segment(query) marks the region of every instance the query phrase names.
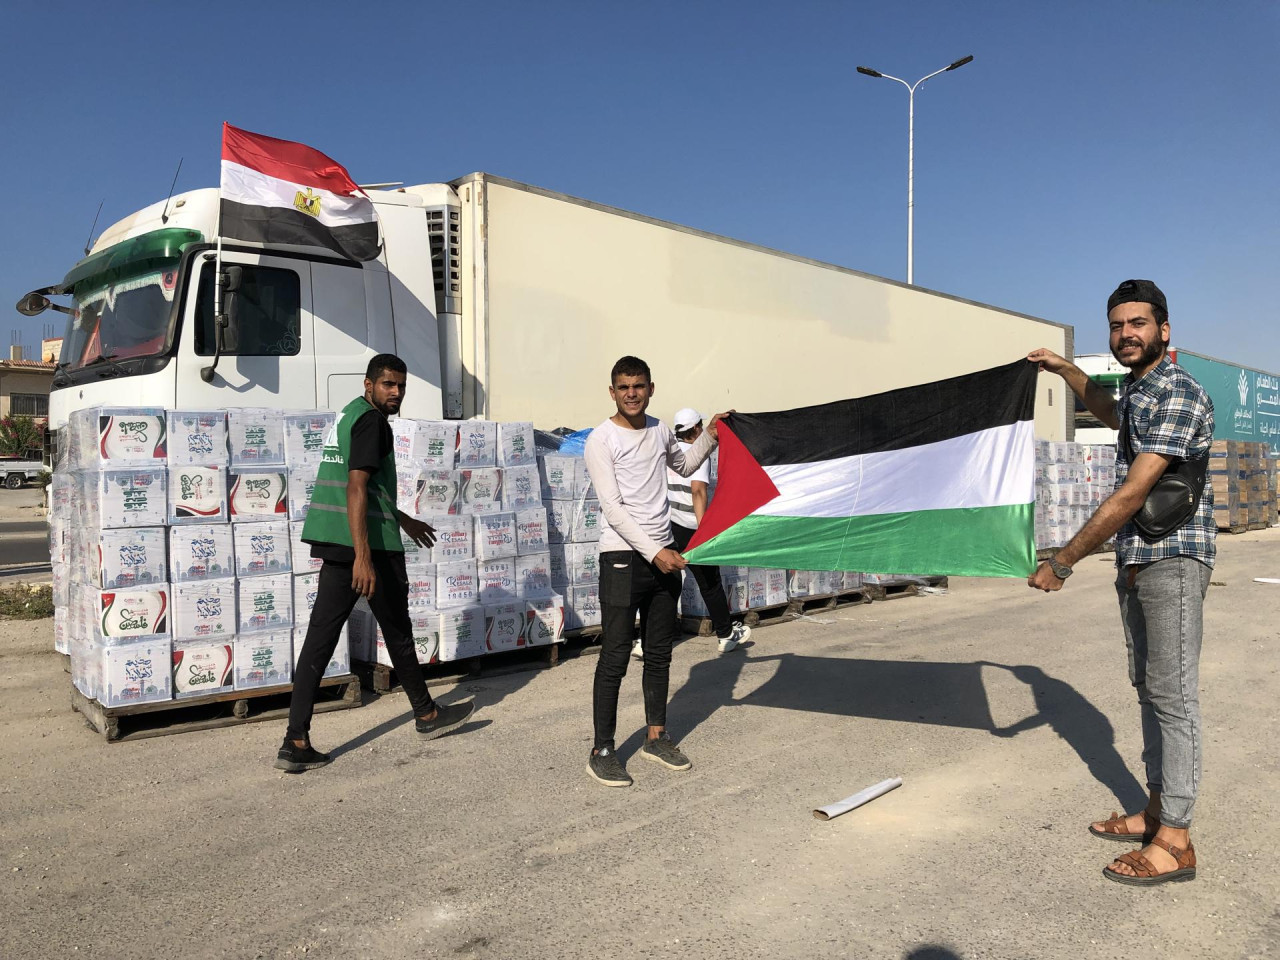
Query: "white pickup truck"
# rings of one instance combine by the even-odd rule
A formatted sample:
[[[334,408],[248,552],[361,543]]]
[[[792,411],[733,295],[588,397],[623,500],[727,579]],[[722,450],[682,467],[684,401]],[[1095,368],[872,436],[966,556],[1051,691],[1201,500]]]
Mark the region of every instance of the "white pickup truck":
[[[7,489],[18,489],[23,486],[25,482],[36,480],[45,468],[39,461],[26,460],[4,457],[0,457],[0,480]]]

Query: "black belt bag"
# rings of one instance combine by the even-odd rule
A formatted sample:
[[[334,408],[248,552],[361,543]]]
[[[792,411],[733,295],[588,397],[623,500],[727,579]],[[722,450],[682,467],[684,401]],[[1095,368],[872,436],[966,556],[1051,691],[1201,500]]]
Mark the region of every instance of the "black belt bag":
[[[1203,455],[1190,459],[1181,458],[1172,460],[1149,493],[1133,521],[1141,536],[1148,542],[1162,540],[1186,524],[1197,512],[1205,485],[1209,455],[1207,450]],[[1131,470],[1134,459],[1128,429],[1128,417],[1121,435],[1125,454]]]

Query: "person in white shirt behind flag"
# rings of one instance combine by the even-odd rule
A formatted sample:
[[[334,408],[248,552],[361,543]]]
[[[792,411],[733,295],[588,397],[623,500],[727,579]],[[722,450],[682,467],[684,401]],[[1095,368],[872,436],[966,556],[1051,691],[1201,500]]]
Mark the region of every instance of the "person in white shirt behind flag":
[[[667,486],[671,521],[672,537],[678,551],[683,553],[696,532],[709,503],[710,477],[710,457],[691,475],[686,478],[668,467]],[[733,622],[728,601],[717,566],[690,564],[687,569],[693,575],[719,642],[718,647],[721,654],[734,650],[749,637],[751,630],[746,624]],[[695,409],[686,407],[677,412],[673,421],[673,428],[681,450],[687,454],[704,432],[702,415]],[[643,659],[642,641],[638,638],[631,654],[637,659]],[[642,619],[640,636],[644,635],[646,625]]]
[[[585,462],[602,510],[599,593],[602,615],[602,635],[593,688],[594,746],[587,765],[589,776],[609,787],[629,787],[633,781],[614,751],[618,696],[634,637],[637,612],[643,612],[647,625],[642,684],[647,725],[646,740],[639,754],[672,770],[688,770],[693,765],[665,731],[671,649],[679,633],[677,609],[685,563],[672,540],[665,471],[668,466],[684,477],[692,475],[715,447],[720,414],[711,421],[704,435],[685,452],[667,424],[645,414],[655,388],[646,362],[628,355],[613,365],[609,391],[617,411],[592,431],[585,445]]]

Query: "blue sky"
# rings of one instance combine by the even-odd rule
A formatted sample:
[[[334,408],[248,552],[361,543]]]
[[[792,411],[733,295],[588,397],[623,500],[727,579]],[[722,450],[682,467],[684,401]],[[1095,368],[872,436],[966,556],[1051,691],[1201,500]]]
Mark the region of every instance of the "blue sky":
[[[81,254],[98,201],[106,198],[98,229],[165,194],[181,157],[179,190],[217,184],[220,122],[315,145],[346,165],[358,181],[432,182],[481,170],[887,277],[905,279],[907,93],[900,85],[855,74],[860,63],[911,81],[970,53],[975,62],[925,83],[916,96],[916,281],[919,285],[1077,326],[1077,352],[1105,350],[1104,298],[1125,277],[1154,278],[1169,296],[1175,344],[1197,352],[1280,372],[1280,337],[1273,277],[1280,244],[1280,85],[1273,62],[1280,45],[1280,4],[1269,2],[890,3],[744,2],[364,3],[81,4],[56,1],[8,5],[0,48],[0,174],[10,189],[0,233],[0,330],[19,329],[33,346],[50,314],[27,322],[9,307],[27,290],[59,279]]]

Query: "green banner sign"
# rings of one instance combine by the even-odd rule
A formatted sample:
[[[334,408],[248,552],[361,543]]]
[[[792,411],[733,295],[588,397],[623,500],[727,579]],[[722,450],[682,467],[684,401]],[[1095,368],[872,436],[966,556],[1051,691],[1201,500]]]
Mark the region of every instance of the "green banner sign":
[[[1175,361],[1190,373],[1206,390],[1214,404],[1215,438],[1269,443],[1273,455],[1280,454],[1280,375],[1253,370],[1178,349]]]

